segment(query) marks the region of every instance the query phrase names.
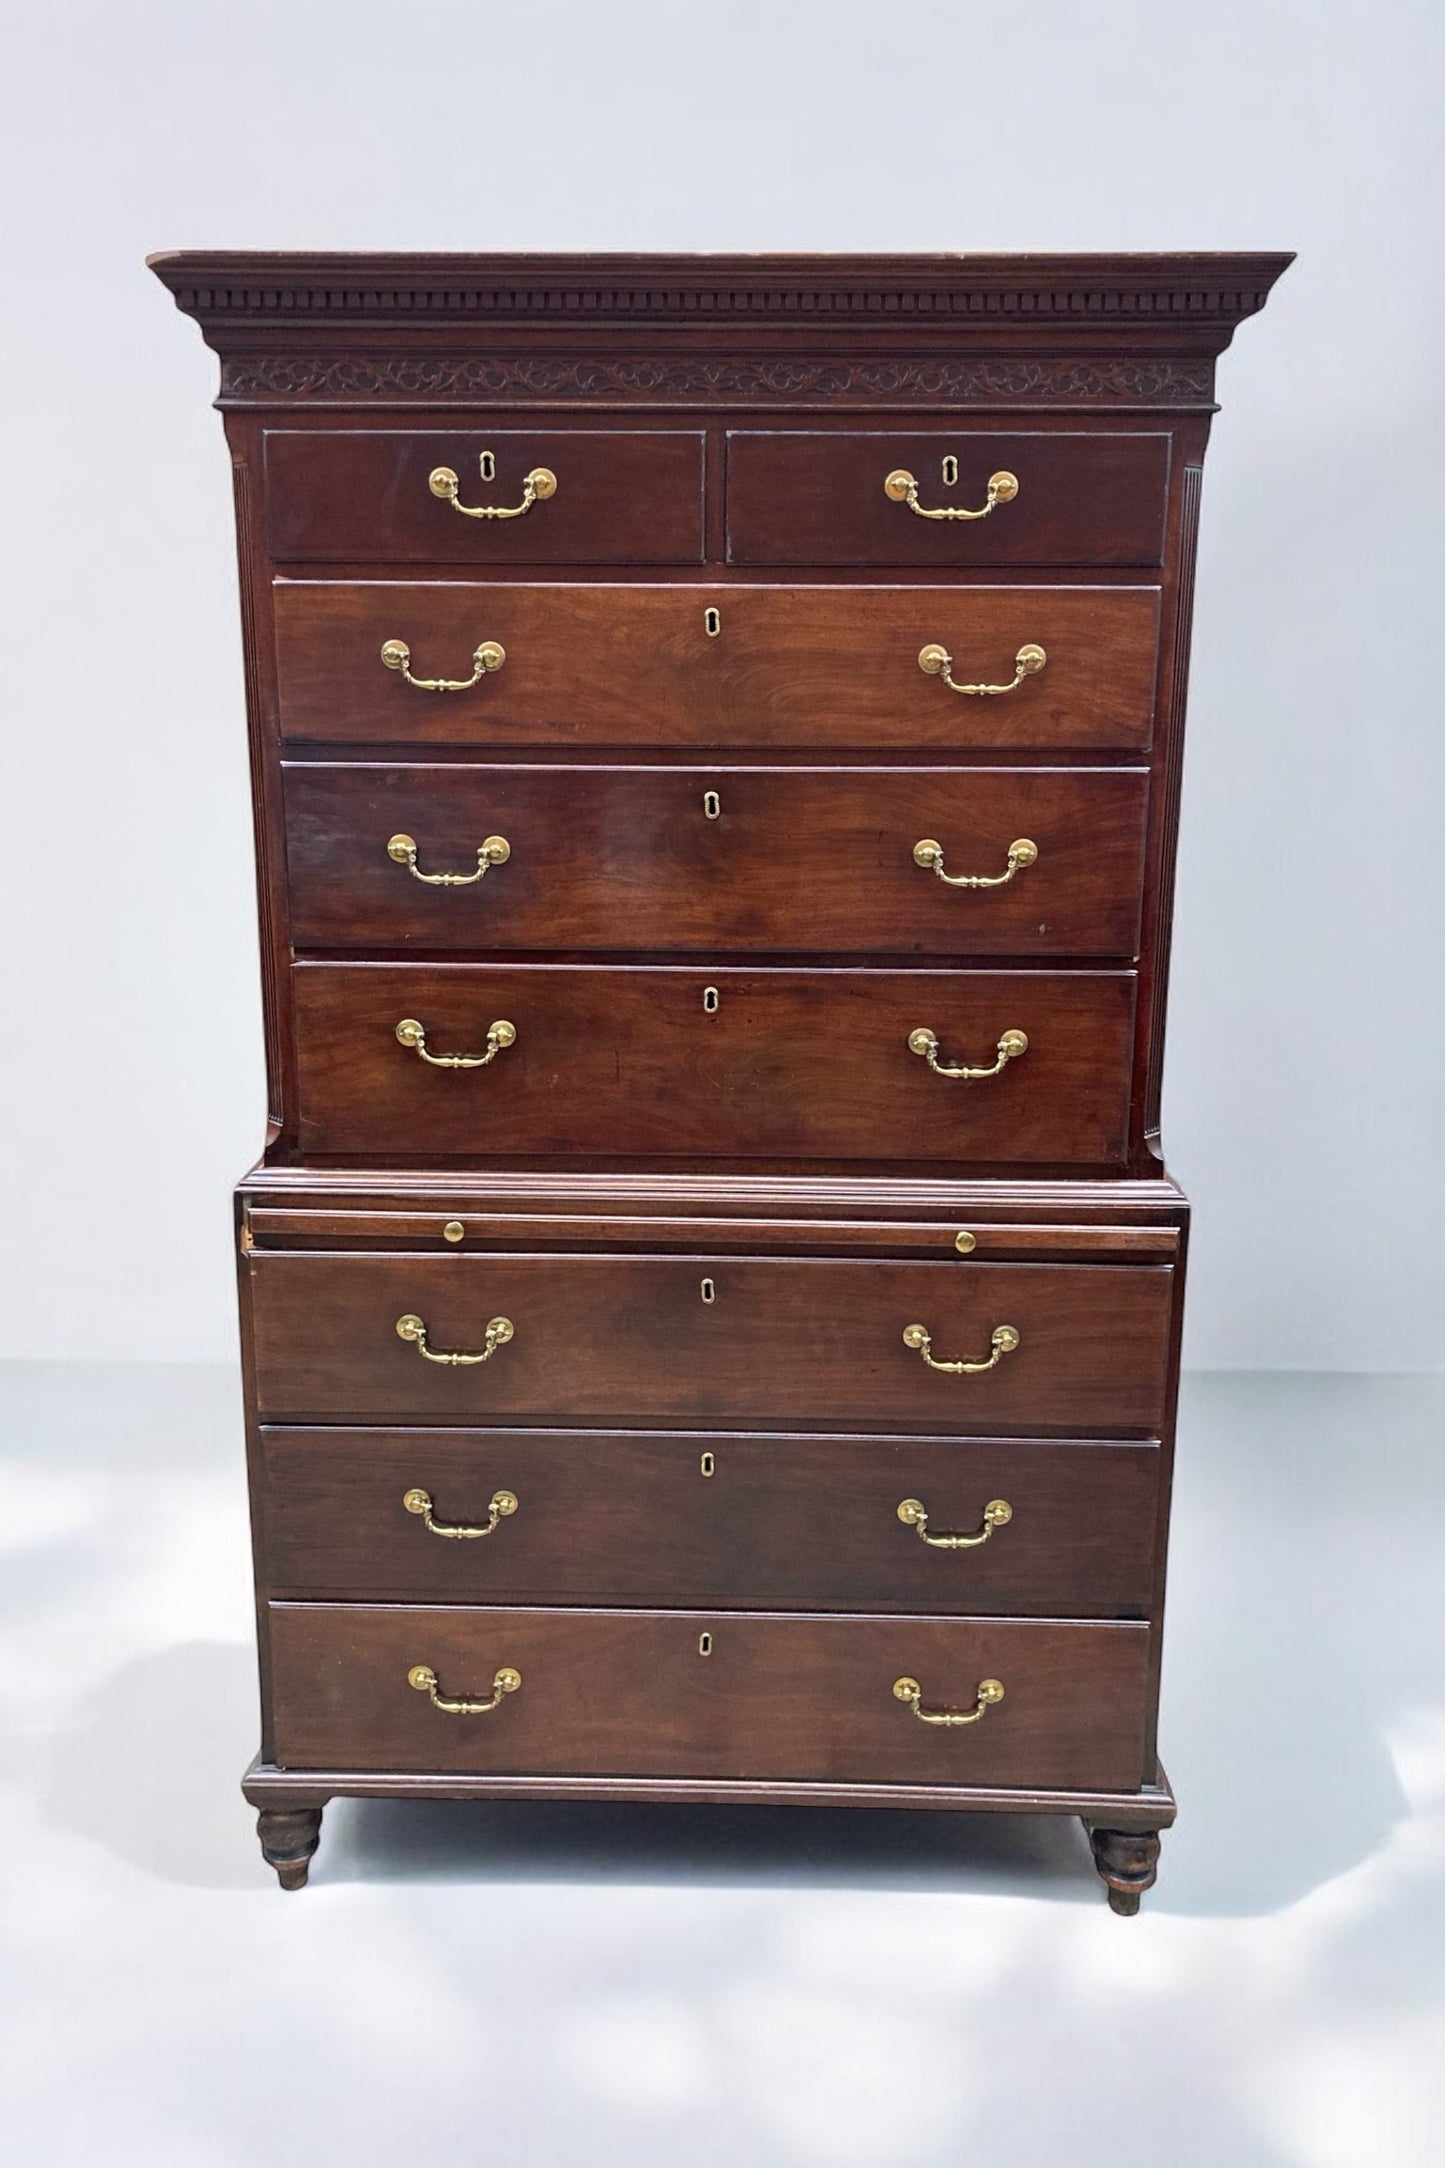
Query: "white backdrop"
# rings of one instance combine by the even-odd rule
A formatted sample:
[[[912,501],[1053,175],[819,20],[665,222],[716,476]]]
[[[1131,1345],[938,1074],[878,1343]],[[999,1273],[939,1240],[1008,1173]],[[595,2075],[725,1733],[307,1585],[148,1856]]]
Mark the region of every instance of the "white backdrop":
[[[234,1347],[228,1189],[260,1146],[263,1090],[228,461],[213,413],[214,360],[141,262],[158,247],[1017,249],[1297,247],[1301,259],[1220,365],[1222,407],[1207,473],[1164,1124],[1171,1163],[1197,1200],[1188,1360],[1209,1366],[1428,1369],[1441,1365],[1441,702],[1435,643],[1441,566],[1440,13],[1425,0],[1224,0],[1207,13],[1147,0],[1042,0],[1005,10],[973,0],[739,0],[487,5],[484,0],[260,0],[226,11],[188,0],[54,0],[7,31],[4,515],[6,1200],[0,1354],[228,1358]]]

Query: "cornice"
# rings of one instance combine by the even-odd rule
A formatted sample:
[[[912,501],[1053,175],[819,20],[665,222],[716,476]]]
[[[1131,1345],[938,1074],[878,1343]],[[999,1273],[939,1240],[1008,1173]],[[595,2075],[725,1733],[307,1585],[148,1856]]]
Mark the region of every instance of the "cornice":
[[[669,326],[746,322],[771,326],[911,324],[944,327],[1010,320],[1041,325],[1101,324],[1123,320],[1224,335],[1261,305],[1291,257],[1285,254],[757,256],[271,254],[243,252],[173,252],[148,259],[183,311],[205,325],[481,323],[498,326],[591,324]]]

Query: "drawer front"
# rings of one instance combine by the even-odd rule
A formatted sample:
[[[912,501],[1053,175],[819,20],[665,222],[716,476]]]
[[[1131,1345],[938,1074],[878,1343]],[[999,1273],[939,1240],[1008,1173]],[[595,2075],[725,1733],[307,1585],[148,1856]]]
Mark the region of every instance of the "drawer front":
[[[290,741],[347,744],[579,747],[841,747],[1142,749],[1151,741],[1160,599],[1157,587],[832,587],[279,581],[274,588],[281,729]],[[955,682],[1012,685],[1004,694],[961,695],[919,661],[925,648],[943,647]],[[383,646],[402,642],[412,678],[458,685],[461,690],[429,691],[383,660]],[[1043,649],[1044,665],[1020,676],[1016,656],[1027,645]],[[505,656],[496,668],[478,670],[475,653],[494,642]]]
[[[1141,770],[578,767],[288,764],[284,784],[293,940],[302,947],[566,950],[571,949],[1135,956],[1137,945],[1149,777]],[[944,879],[914,855],[921,842],[940,844]],[[488,860],[483,847],[500,835],[509,855]],[[948,885],[961,876],[995,884],[975,889]]]
[[[1145,1617],[1153,1594],[1159,1450],[1153,1445],[1016,1440],[610,1432],[288,1429],[262,1429],[259,1498],[262,1577],[273,1595],[443,1603],[647,1603],[1077,1617]],[[924,1507],[923,1527],[898,1512],[911,1499]]]
[[[1043,1431],[1158,1436],[1164,1416],[1168,1375],[1173,1268],[851,1260],[511,1254],[352,1254],[256,1251],[249,1257],[258,1407],[269,1420],[438,1421],[457,1426],[512,1418],[773,1427],[859,1427],[987,1435]],[[482,1354],[492,1318],[509,1319],[514,1331],[485,1361],[461,1367],[430,1359],[396,1329],[401,1318],[420,1317],[433,1354]],[[1012,1327],[1019,1343],[983,1370],[957,1375],[932,1368],[903,1335],[912,1324],[926,1328],[935,1361],[989,1362],[997,1328]]]
[[[464,1156],[508,1154],[855,1158],[967,1162],[1122,1165],[1125,1154],[1136,981],[1129,972],[973,972],[305,963],[294,968],[300,1141],[307,1153]],[[997,1068],[1005,1033],[1023,1033],[1028,1048],[976,1082],[945,1077],[909,1044],[918,1031],[932,1033],[940,1066]],[[439,1068],[397,1037],[399,1025],[423,1029],[426,1055],[490,1061],[483,1068]],[[513,1043],[498,1044],[495,1024],[513,1026]]]
[[[270,430],[265,437],[266,538],[269,554],[276,562],[382,562],[472,565],[587,563],[697,563],[703,556],[704,437],[701,432],[460,431],[444,427],[422,431]],[[552,474],[556,487],[512,518],[465,517],[456,506],[511,509],[527,499],[527,477],[540,471]],[[457,480],[454,501],[434,490],[431,477],[446,470]],[[484,453],[495,463],[494,479],[481,478]]]
[[[279,1767],[464,1773],[673,1775],[1124,1790],[1141,1784],[1150,1631],[1146,1626],[941,1618],[779,1618],[742,1613],[428,1609],[273,1605],[272,1611],[274,1758]],[[984,1679],[1000,1682],[1005,1692],[976,1723],[951,1728],[926,1724],[892,1690],[901,1678],[917,1682],[923,1708],[975,1708]],[[488,1701],[504,1667],[521,1677],[487,1714],[448,1714],[409,1681],[414,1668],[430,1672],[442,1699]]]
[[[967,432],[735,432],[726,445],[728,561],[740,565],[831,564],[936,567],[1028,565],[1154,566],[1162,562],[1170,438],[1162,433]],[[1018,488],[981,518],[929,518],[922,512],[951,507],[976,512],[989,504],[991,477],[1011,476]],[[915,481],[919,511],[884,486],[900,470]],[[957,460],[957,481],[945,480],[946,460]]]

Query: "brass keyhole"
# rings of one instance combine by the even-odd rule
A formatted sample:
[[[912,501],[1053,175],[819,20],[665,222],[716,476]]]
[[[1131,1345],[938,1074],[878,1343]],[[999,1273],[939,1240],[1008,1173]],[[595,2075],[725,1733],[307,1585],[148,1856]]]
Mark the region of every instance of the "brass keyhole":
[[[714,1453],[710,1450],[701,1453],[699,1464],[700,1474],[705,1478],[711,1478],[715,1473],[716,1462]]]
[[[701,1298],[704,1304],[711,1304],[715,1302],[716,1296],[715,1282],[709,1277],[704,1277],[701,1282]]]
[[[702,1005],[706,1013],[712,1014],[717,1012],[720,998],[718,990],[715,986],[709,986],[704,989]]]
[[[942,480],[945,486],[950,487],[957,485],[959,475],[959,466],[957,457],[953,455],[945,455],[942,460]]]
[[[494,453],[489,450],[484,450],[480,455],[480,475],[483,482],[493,482],[496,478],[496,463]]]
[[[699,1635],[698,1644],[698,1653],[702,1656],[709,1656],[712,1652],[712,1635],[708,1632],[704,1632]]]
[[[720,814],[720,798],[718,792],[714,790],[708,790],[703,795],[703,806],[705,817],[711,820],[716,820]]]
[[[708,606],[704,613],[704,624],[706,637],[715,638],[720,634],[721,627],[720,610],[715,606]]]

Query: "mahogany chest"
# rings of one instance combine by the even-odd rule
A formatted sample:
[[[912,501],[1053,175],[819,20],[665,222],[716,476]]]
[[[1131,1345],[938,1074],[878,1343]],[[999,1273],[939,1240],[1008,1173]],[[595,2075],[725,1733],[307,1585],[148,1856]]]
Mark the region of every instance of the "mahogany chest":
[[[1196,530],[1216,358],[1290,259],[1276,256],[672,258],[178,255],[152,266],[217,351],[235,488],[255,804],[270,1103],[266,1150],[236,1199],[262,1690],[261,1753],[244,1780],[282,1886],[300,1887],[334,1795],[791,1801],[1081,1815],[1115,1910],[1136,1911],[1175,1809],[1155,1743],[1187,1207],[1160,1158],[1158,1107]]]

